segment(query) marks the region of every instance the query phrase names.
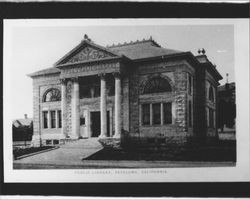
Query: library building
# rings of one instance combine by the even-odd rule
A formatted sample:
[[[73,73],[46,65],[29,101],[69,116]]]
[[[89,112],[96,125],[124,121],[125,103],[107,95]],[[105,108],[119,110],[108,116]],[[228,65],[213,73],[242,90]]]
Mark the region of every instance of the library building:
[[[62,143],[66,140],[74,140],[92,138],[92,137],[121,139],[124,134],[131,139],[135,138],[148,139],[157,138],[170,139],[174,142],[185,143],[188,138],[212,138],[217,137],[217,108],[217,86],[222,78],[215,65],[211,63],[205,54],[205,49],[199,49],[197,55],[161,46],[152,38],[110,45],[105,47],[97,44],[85,35],[82,41],[52,66],[43,70],[28,75],[33,79],[33,133],[32,142],[33,146],[46,145],[57,145]]]

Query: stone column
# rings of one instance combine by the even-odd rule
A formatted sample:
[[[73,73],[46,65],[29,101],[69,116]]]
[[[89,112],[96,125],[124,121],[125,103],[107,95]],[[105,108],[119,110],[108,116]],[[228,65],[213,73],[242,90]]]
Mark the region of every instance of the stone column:
[[[121,134],[121,77],[119,73],[116,73],[114,74],[115,78],[115,133],[113,137],[118,138],[120,138]]]
[[[109,116],[110,122],[109,127],[110,125],[110,131],[109,134],[111,138],[113,135],[113,130],[112,126],[113,122],[113,116],[112,118],[113,114],[113,111],[112,106],[109,111]]]
[[[68,134],[66,131],[66,122],[67,114],[66,110],[67,108],[66,101],[67,103],[66,94],[66,79],[62,79],[61,82],[61,121],[62,119],[61,123],[62,127],[61,128],[61,132],[63,136],[64,134],[65,138]]]
[[[100,103],[100,107],[101,123],[101,132],[99,137],[104,138],[102,137],[107,137],[107,114],[106,97],[106,83],[105,74],[100,74],[99,77],[100,75],[101,83],[101,88]]]
[[[72,79],[73,83],[73,87],[72,104],[72,138],[78,139],[80,135],[80,110],[79,89],[79,82],[77,77]]]

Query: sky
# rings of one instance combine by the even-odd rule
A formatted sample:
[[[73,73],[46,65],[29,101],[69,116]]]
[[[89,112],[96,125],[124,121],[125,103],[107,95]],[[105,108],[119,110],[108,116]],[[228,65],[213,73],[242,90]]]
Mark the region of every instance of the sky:
[[[4,32],[4,46],[6,47],[4,51],[4,79],[8,92],[8,99],[11,106],[9,114],[10,119],[23,118],[26,113],[30,118],[33,115],[32,106],[33,97],[32,92],[32,79],[26,75],[51,66],[73,48],[81,42],[86,33],[94,43],[104,46],[133,41],[147,39],[151,36],[157,43],[166,48],[184,51],[190,51],[196,56],[198,48],[204,48],[207,56],[210,61],[215,64],[223,79],[220,83],[224,84],[226,80],[226,73],[229,73],[229,82],[235,81],[234,70],[234,26],[229,24],[218,24],[210,25],[199,23],[190,25],[186,24],[161,23],[157,24],[151,23],[147,23],[147,19],[141,23],[136,23],[132,22],[122,23],[118,22],[105,24],[101,23],[92,23],[84,21],[77,23],[72,23],[62,20],[54,22],[50,20],[41,22],[34,20],[30,24],[28,20],[18,20],[12,25],[7,27],[8,31]],[[5,25],[9,22],[5,22]]]

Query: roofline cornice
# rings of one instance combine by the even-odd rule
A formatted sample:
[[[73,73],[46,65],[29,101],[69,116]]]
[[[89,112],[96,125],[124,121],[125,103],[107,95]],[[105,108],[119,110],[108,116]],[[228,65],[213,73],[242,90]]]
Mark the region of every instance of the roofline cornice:
[[[119,57],[116,57],[106,58],[94,60],[85,61],[81,62],[69,63],[58,65],[57,64],[56,68],[61,69],[63,69],[67,67],[78,65],[90,64],[94,64],[102,62],[116,61],[120,62],[118,61],[128,61],[129,59],[127,57],[123,56]]]
[[[205,67],[209,66],[208,70],[212,70],[212,73],[216,73],[215,74],[218,80],[222,80],[223,77],[220,74],[213,64],[209,61],[206,63],[200,63],[194,55],[189,51],[188,52],[184,52],[178,53],[167,55],[152,57],[140,59],[132,60],[137,63],[140,62],[150,61],[159,60],[163,60],[171,58],[178,58],[182,57],[190,59],[188,60],[195,64],[195,67],[201,66],[205,66]]]
[[[27,74],[25,75],[32,78],[35,77],[47,75],[58,74],[59,74],[62,72],[60,71],[56,72],[52,72],[40,74],[35,74],[38,72],[30,73],[32,74]]]
[[[172,58],[183,57],[188,56],[192,56],[192,53],[190,52],[179,52],[181,53],[176,53],[168,55],[157,56],[144,58],[140,59],[136,59],[132,61],[139,63],[138,62],[152,61],[157,60],[162,60]],[[197,60],[196,61],[197,63]]]
[[[150,42],[154,44],[155,46],[160,47],[161,47],[156,41],[151,38],[153,37],[148,38],[150,39],[137,40],[135,41],[125,42],[121,44],[121,43],[109,45],[106,46],[106,48],[110,49],[120,47],[139,44]]]

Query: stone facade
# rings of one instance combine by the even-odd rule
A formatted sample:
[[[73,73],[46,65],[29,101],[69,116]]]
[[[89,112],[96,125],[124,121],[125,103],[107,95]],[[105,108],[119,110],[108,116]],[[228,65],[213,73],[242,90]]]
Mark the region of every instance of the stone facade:
[[[30,75],[33,79],[33,105],[34,133],[32,141],[35,146],[44,145],[59,144],[66,139],[73,139],[95,137],[114,138],[118,139],[126,132],[128,137],[137,139],[154,138],[164,138],[180,143],[185,143],[189,137],[205,138],[216,136],[216,120],[217,86],[221,76],[204,55],[194,56],[189,52],[174,52],[174,49],[155,56],[155,48],[163,49],[151,39],[142,42],[127,44],[121,45],[113,49],[98,46],[92,42],[85,40],[68,54],[57,62],[54,67]],[[152,56],[146,56],[142,59],[131,59],[125,51],[130,44],[130,51],[143,45],[147,53],[153,45]],[[44,101],[44,96],[51,88],[62,93],[61,99],[53,99],[49,101]],[[114,94],[110,93],[110,88],[114,88]],[[120,51],[124,51],[122,57]]]

